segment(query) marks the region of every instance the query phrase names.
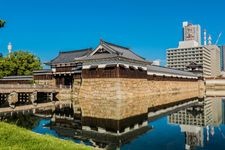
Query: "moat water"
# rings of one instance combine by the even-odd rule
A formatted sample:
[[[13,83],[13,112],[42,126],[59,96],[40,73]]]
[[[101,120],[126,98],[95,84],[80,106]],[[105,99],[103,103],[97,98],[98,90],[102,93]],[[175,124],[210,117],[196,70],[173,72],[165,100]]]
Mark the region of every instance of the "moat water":
[[[216,149],[219,150],[225,150],[225,99],[222,98],[208,97],[193,104],[189,106],[185,106],[165,113],[160,114],[156,117],[150,118],[146,126],[131,131],[123,137],[118,137],[116,140],[121,142],[115,142],[115,138],[110,138],[106,135],[101,138],[95,132],[95,135],[89,138],[83,134],[81,134],[82,130],[79,126],[75,127],[71,126],[70,121],[61,121],[59,123],[51,118],[37,118],[33,126],[29,127],[32,131],[37,133],[44,134],[49,134],[59,138],[97,147],[108,149],[135,150],[144,150],[148,149],[159,150],[212,150]]]

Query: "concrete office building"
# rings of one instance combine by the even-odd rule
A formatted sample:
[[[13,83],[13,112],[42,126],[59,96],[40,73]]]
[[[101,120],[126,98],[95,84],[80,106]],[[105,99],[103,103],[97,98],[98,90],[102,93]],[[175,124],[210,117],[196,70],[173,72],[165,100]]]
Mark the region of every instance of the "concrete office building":
[[[220,48],[218,46],[214,45],[206,45],[208,46],[204,46],[206,47],[210,50],[211,54],[211,62],[210,60],[211,64],[211,75],[212,77],[216,77],[221,75],[221,71],[220,58]]]
[[[220,56],[221,62],[220,60],[221,64],[221,71],[225,71],[225,45],[221,46],[219,46],[220,50]]]
[[[201,44],[201,29],[200,25],[194,25],[190,23],[186,22],[183,22],[183,41],[190,41],[192,40],[196,41],[200,46]]]
[[[184,35],[183,39],[185,40],[179,42],[179,44],[178,48],[171,48],[167,49],[167,67],[180,70],[190,71],[194,72],[200,76],[209,77],[215,77],[220,75],[220,48],[215,45],[211,45],[211,37],[209,36],[208,46],[206,43],[206,34],[204,31],[204,44],[206,45],[201,45],[200,38],[201,34],[200,27],[199,25],[194,25],[188,24],[190,25],[185,26],[185,22],[183,26],[184,28]],[[188,31],[189,28],[193,30]],[[189,33],[190,35],[187,34]]]

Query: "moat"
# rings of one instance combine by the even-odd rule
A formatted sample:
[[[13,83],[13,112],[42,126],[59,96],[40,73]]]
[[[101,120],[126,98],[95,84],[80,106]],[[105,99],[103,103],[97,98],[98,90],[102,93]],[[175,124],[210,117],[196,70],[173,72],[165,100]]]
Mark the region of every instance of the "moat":
[[[205,96],[206,95],[215,97],[213,94],[223,95],[224,86],[223,79],[207,79],[192,72],[183,71],[154,65],[149,61],[136,54],[128,48],[101,40],[96,49],[86,49],[71,51],[60,52],[58,56],[47,63],[51,69],[38,70],[34,71],[32,76],[10,76],[0,79],[0,120],[16,124],[42,134],[50,134],[68,140],[101,148],[110,149],[187,149],[205,148],[208,149],[207,145],[210,141],[210,137],[214,137],[216,129],[222,122],[223,115],[222,100]],[[222,127],[220,129],[222,133]]]
[[[15,122],[19,125],[30,129],[34,132],[42,134],[48,134],[67,140],[71,140],[77,143],[82,143],[84,144],[107,149],[159,149],[178,149],[176,150],[185,149],[224,149],[225,145],[223,141],[225,137],[225,99],[221,97],[205,97],[199,98],[193,97],[195,98],[190,98],[182,103],[172,103],[162,108],[149,109],[149,112],[142,114],[135,118],[127,118],[125,123],[121,121],[121,125],[126,126],[124,134],[115,135],[115,134],[107,132],[99,132],[99,130],[92,129],[90,132],[83,130],[79,120],[72,117],[74,111],[72,107],[68,106],[56,108],[54,111],[36,111],[34,115],[32,112],[24,114],[20,113],[14,114],[11,116],[1,118],[10,121]],[[137,121],[137,125],[133,124]]]

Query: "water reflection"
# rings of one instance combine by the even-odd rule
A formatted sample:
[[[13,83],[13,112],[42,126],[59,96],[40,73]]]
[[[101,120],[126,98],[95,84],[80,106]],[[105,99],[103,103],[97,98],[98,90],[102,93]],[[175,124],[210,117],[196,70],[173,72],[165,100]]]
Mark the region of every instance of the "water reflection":
[[[225,149],[225,102],[224,98],[208,97],[206,98],[200,98],[188,99],[180,103],[176,103],[155,108],[149,109],[149,113],[142,114],[135,118],[126,118],[122,124],[122,125],[126,125],[123,134],[116,133],[98,132],[102,130],[97,129],[87,130],[83,130],[82,123],[82,118],[73,115],[74,111],[71,106],[60,108],[56,108],[54,112],[49,112],[47,111],[43,112],[39,111],[37,116],[52,116],[48,119],[44,119],[42,118],[37,125],[31,129],[34,131],[43,134],[50,134],[57,137],[73,141],[79,143],[83,143],[94,146],[109,149],[173,149],[184,149],[188,150],[199,149]]]
[[[8,123],[12,123],[16,125],[24,128],[31,129],[35,127],[41,119],[39,117],[32,115],[34,114],[29,113],[23,114],[25,113],[15,113],[11,115],[5,115],[7,116],[0,117],[0,121],[3,121]]]
[[[208,143],[210,139],[211,136],[212,138],[215,134],[215,130],[214,128],[219,126],[221,124],[222,120],[222,100],[218,98],[205,98],[204,101],[199,101],[198,104],[192,107],[187,108],[172,114],[168,116],[169,123],[179,125],[182,133],[184,133],[185,137],[185,149],[195,149],[195,147],[204,147],[204,128],[206,128],[206,138]]]

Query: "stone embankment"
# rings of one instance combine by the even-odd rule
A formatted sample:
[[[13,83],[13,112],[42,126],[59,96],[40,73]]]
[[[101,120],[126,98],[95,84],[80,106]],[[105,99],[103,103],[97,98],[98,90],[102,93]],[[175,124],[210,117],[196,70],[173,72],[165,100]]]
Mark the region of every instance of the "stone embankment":
[[[200,95],[200,91],[204,91],[204,84],[202,80],[196,81],[156,81],[144,79],[124,79],[122,78],[118,79],[109,78],[111,79],[103,78],[98,79],[83,79],[82,84],[80,88],[78,97],[80,106],[82,110],[82,117],[87,117],[113,119],[119,120],[124,118],[141,114],[147,113],[149,107],[152,107],[167,104],[184,99],[193,97],[197,97]]]

